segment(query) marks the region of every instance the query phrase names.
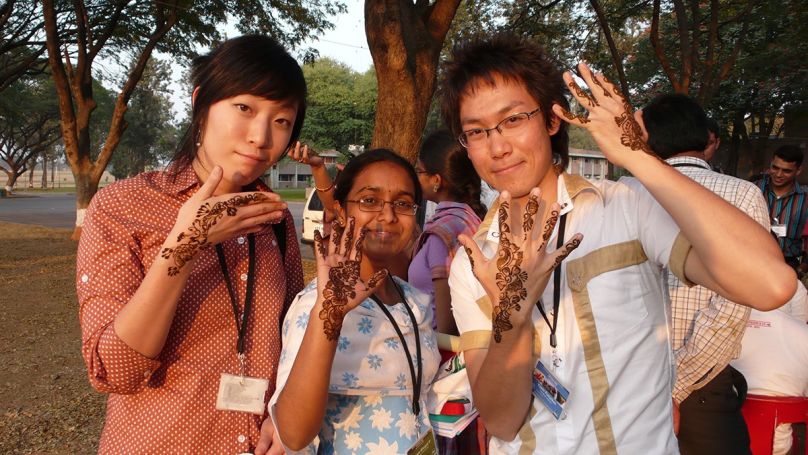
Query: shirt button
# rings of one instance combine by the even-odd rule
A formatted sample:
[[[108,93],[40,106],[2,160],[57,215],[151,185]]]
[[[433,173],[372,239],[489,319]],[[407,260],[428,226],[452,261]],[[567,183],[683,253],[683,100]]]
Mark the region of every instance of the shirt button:
[[[151,374],[152,373],[151,370],[147,370],[145,371],[144,372],[144,378],[148,378]]]
[[[245,273],[242,273],[240,277],[242,281],[247,281],[248,277],[249,276]]]
[[[243,236],[239,236],[237,239],[238,244],[244,244],[245,242],[245,238]]]
[[[272,241],[272,245],[275,246],[277,246],[277,242],[274,238]]]
[[[239,443],[244,443],[246,440],[247,439],[245,435],[239,435],[237,439]]]
[[[82,284],[83,283],[87,283],[89,280],[89,278],[87,274],[83,274],[81,277]]]

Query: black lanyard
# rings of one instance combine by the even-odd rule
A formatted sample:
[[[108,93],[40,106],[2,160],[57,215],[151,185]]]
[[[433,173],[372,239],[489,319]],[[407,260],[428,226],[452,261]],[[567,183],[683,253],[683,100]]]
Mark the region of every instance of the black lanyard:
[[[392,277],[390,279],[395,287],[410,318],[414,332],[416,343],[416,358],[418,366],[417,375],[414,363],[404,336],[398,325],[384,303],[373,293],[370,298],[380,307],[393,326],[402,344],[407,360],[411,375],[413,386],[412,411],[417,417],[420,412],[420,404],[419,404],[422,380],[422,369],[421,348],[417,321],[413,312],[407,303],[403,293],[399,286]]]
[[[556,334],[559,310],[560,302],[560,292],[561,288],[560,283],[561,278],[560,273],[560,265],[554,269],[553,310],[553,318],[552,325],[544,310],[543,305],[540,299],[535,303],[545,321],[550,329],[550,343],[551,347],[556,348],[557,344]],[[566,220],[567,213],[560,216],[559,232],[558,230],[556,249],[562,248],[564,240]]]
[[[220,268],[222,272],[230,298],[238,334],[237,349],[240,361],[244,355],[244,343],[246,334],[248,318],[252,304],[254,283],[255,279],[255,238],[254,234],[248,234],[248,241],[249,250],[248,261],[248,265],[247,286],[245,296],[244,310],[241,323],[239,322],[238,313],[238,300],[232,283],[230,279],[222,244],[215,245],[219,261]]]
[[[673,167],[677,167],[675,168],[682,167],[693,167],[702,169],[707,170],[713,170],[709,168],[702,165],[697,164],[693,163],[676,163],[671,165]]]

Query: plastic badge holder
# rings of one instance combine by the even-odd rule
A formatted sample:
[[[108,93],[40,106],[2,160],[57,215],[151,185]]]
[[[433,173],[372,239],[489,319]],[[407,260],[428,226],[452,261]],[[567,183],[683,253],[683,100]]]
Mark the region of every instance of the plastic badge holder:
[[[566,418],[566,414],[564,409],[569,397],[569,392],[547,369],[539,360],[533,373],[532,383],[533,393],[536,398],[543,403],[546,408],[550,411],[557,420],[562,420]]]

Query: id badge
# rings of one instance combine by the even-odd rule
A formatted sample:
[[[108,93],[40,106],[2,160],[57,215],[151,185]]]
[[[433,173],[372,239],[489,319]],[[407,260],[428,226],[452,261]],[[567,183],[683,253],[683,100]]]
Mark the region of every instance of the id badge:
[[[785,237],[787,233],[786,225],[784,224],[776,224],[771,226],[772,231],[778,238]]]
[[[411,448],[408,450],[407,455],[438,455],[436,440],[432,429],[430,428],[426,434]]]
[[[569,392],[539,360],[537,363],[533,373],[532,384],[533,395],[550,411],[557,420],[562,420],[566,418],[566,414],[564,409],[569,397]]]
[[[259,415],[263,415],[265,408],[264,403],[264,399],[269,383],[268,379],[245,377],[223,373],[221,376],[216,405],[217,410],[246,412]]]

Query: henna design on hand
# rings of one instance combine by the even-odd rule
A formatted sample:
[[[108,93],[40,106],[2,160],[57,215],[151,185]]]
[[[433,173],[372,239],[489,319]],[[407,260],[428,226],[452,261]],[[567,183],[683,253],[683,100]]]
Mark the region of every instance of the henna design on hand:
[[[340,250],[340,245],[341,241],[345,228],[338,220],[334,220],[332,223],[331,241],[334,247],[335,254],[339,254]]]
[[[556,258],[553,265],[553,269],[557,268],[566,257],[574,250],[580,245],[581,240],[578,238],[574,238],[563,247],[564,249],[562,253],[558,256]]]
[[[554,228],[558,220],[559,216],[559,210],[553,210],[550,212],[550,216],[545,223],[545,224],[542,236],[543,241],[538,250],[536,250],[540,252],[544,250],[552,234]]]
[[[529,234],[532,230],[534,225],[534,218],[539,209],[539,203],[538,196],[531,194],[528,201],[526,205],[525,211],[523,215],[523,225],[524,239],[527,240]]]
[[[586,117],[585,115],[581,114],[575,114],[561,107],[562,113],[566,119],[570,121],[577,120],[583,124],[589,123],[591,120]]]
[[[323,292],[323,302],[319,317],[324,323],[324,333],[329,341],[336,341],[340,334],[346,307],[349,300],[356,297],[355,287],[359,279],[360,265],[358,261],[344,261],[329,270],[329,277]]]
[[[472,252],[470,248],[466,246],[464,246],[465,251],[469,260],[472,271],[473,274],[474,272],[474,260],[472,256]]]
[[[319,230],[314,230],[314,239],[316,248],[318,253],[323,260],[327,257],[327,247],[323,238]]]
[[[592,77],[594,84],[601,88],[602,92],[603,91],[603,96],[611,98],[612,96],[611,92],[603,85],[595,74],[593,74]],[[611,84],[605,76],[603,76],[604,80]]]
[[[624,112],[620,116],[615,117],[615,121],[622,131],[621,136],[621,144],[628,147],[632,150],[641,150],[648,154],[653,154],[647,143],[643,140],[641,128],[633,116],[630,107],[627,106]]]
[[[372,275],[367,284],[368,289],[372,289],[376,287],[378,283],[387,278],[389,272],[386,268],[378,271]]]
[[[252,193],[245,195],[237,195],[225,201],[217,202],[211,206],[211,202],[206,202],[199,207],[196,217],[187,232],[181,232],[176,239],[179,244],[173,247],[167,247],[162,250],[161,255],[164,259],[173,259],[174,265],[169,267],[168,276],[176,276],[184,266],[194,258],[198,251],[209,247],[208,234],[211,228],[224,216],[235,216],[238,208],[256,202],[260,202],[267,199],[266,195],[259,193]]]
[[[599,104],[594,97],[585,91],[580,87],[575,82],[571,80],[568,84],[571,91],[575,93],[577,97],[582,98],[588,100],[589,106],[591,107],[595,107],[599,106]]]
[[[510,227],[507,222],[508,218],[509,204],[506,200],[500,205],[498,217],[500,225],[500,244],[497,254],[497,263],[496,284],[500,292],[498,305],[494,307],[494,312],[492,320],[494,339],[497,343],[501,342],[502,333],[513,328],[510,319],[512,309],[518,312],[521,308],[520,302],[527,296],[525,285],[527,279],[527,272],[521,270],[521,265],[523,258],[523,253],[518,246],[510,241]]]

